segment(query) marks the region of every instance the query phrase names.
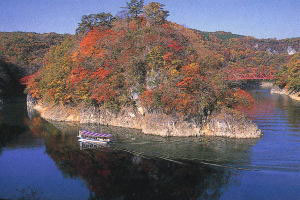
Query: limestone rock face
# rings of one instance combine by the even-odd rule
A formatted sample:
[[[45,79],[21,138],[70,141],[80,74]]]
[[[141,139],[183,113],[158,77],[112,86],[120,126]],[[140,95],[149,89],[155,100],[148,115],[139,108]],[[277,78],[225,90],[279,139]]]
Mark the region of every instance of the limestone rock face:
[[[148,113],[144,112],[141,108],[136,109],[130,108],[125,108],[117,114],[111,112],[107,110],[99,109],[95,107],[89,107],[81,110],[80,115],[80,123],[84,124],[87,123],[98,123],[106,125],[117,126],[129,128],[141,129],[143,133],[164,136],[193,136],[200,135],[200,127],[187,122],[182,121],[176,118],[160,113]]]
[[[287,95],[291,98],[295,100],[296,100],[300,101],[300,92],[297,93],[297,92],[292,93],[287,90],[286,88],[280,89],[279,87],[275,86],[273,86],[270,92],[274,94],[278,94]]]
[[[145,109],[128,107],[129,108],[123,108],[120,112],[116,113],[107,110],[92,106],[86,107],[68,107],[60,105],[53,106],[35,102],[32,98],[28,97],[27,101],[28,110],[35,110],[40,113],[41,116],[47,120],[56,121],[77,122],[81,124],[98,124],[129,128],[138,129],[142,131],[145,134],[164,136],[198,136],[202,135],[217,136],[236,138],[254,138],[258,137],[262,134],[255,124],[242,115],[240,115],[227,111],[223,111],[219,113],[213,114],[210,117],[206,122],[197,122],[199,123],[185,121],[177,117],[168,115],[161,113],[149,113],[144,110]]]
[[[212,114],[209,119],[207,123],[204,124],[202,131],[203,135],[220,136],[224,137],[237,138],[256,138],[261,136],[262,134],[260,129],[258,129],[257,125],[245,117],[245,116],[227,109],[223,109],[221,112]]]

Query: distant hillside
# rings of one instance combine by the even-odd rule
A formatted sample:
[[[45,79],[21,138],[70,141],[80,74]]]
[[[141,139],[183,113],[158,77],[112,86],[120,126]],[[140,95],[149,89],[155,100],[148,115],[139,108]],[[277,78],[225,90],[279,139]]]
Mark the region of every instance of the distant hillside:
[[[201,36],[202,35],[204,40],[209,41],[213,41],[215,42],[219,40],[219,42],[224,43],[228,43],[228,41],[237,41],[241,43],[244,47],[252,49],[258,51],[267,51],[268,53],[277,54],[287,54],[292,55],[296,53],[296,52],[300,52],[300,37],[294,38],[283,39],[279,40],[275,39],[259,39],[252,37],[235,34],[234,34],[230,32],[219,31],[215,32],[207,32],[196,30],[194,31],[198,32]]]
[[[231,32],[218,31],[214,32],[208,32],[196,30],[194,30],[200,33],[204,38],[206,40],[210,40],[214,38],[215,37],[221,40],[226,40],[234,38],[239,38],[244,37],[246,36],[231,33]]]
[[[63,35],[54,33],[40,34],[35,33],[15,32],[0,32],[0,98],[5,97],[7,98],[18,95],[22,95],[23,93],[24,86],[21,86],[19,80],[25,75],[31,74],[38,70],[43,64],[43,60],[45,55],[49,50],[53,46],[58,45],[69,35]]]
[[[277,54],[287,54],[292,55],[300,51],[300,37],[296,38],[283,39],[279,40],[275,39],[257,39],[249,37],[242,37],[244,38],[240,38],[241,42],[249,46],[249,47],[259,51],[266,51],[270,53]]]
[[[0,59],[4,62],[12,64],[30,71],[34,71],[38,68],[43,65],[43,57],[48,51],[50,47],[60,44],[64,39],[68,35],[63,35],[54,33],[50,33],[42,34],[27,32],[0,32]]]

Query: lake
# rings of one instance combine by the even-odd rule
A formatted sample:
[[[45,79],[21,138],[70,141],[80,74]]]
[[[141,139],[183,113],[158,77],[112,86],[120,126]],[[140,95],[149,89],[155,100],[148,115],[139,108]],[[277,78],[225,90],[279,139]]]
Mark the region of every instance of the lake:
[[[265,199],[280,200],[284,199],[295,200],[300,199],[300,103],[293,100],[286,96],[270,94],[268,89],[256,89],[251,91],[256,100],[256,104],[246,112],[252,120],[258,124],[264,135],[258,139],[232,139],[216,137],[165,138],[140,134],[137,130],[97,125],[79,125],[67,123],[48,122],[33,113],[27,113],[25,100],[17,100],[13,103],[3,105],[0,109],[0,199],[41,199],[58,200],[65,199],[80,200],[109,199],[120,200],[181,199],[214,200]],[[109,133],[113,134],[113,142],[105,146],[92,146],[78,143],[77,137],[79,129]]]

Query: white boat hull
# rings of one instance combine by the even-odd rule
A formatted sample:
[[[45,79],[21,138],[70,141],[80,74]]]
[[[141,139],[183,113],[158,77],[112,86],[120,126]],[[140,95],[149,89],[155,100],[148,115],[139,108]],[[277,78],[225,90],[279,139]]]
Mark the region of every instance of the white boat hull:
[[[101,143],[101,144],[110,142],[108,139],[108,141],[94,140],[93,140],[81,138],[77,141],[82,142],[96,143]]]

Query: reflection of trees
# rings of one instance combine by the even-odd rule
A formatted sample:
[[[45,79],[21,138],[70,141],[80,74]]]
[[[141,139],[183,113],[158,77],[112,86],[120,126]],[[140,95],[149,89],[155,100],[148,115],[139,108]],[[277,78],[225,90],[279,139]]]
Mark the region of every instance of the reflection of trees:
[[[167,199],[196,199],[200,197],[200,199],[219,199],[221,192],[221,188],[226,185],[230,176],[230,172],[224,168],[216,168],[200,164],[190,161],[185,161],[181,164],[156,158],[152,159],[142,157],[122,151],[104,147],[100,150],[80,150],[74,134],[65,132],[71,130],[72,128],[67,129],[60,126],[61,133],[44,135],[46,147],[46,151],[65,175],[73,177],[80,177],[85,180],[90,190],[93,192],[90,199]],[[74,132],[79,128],[73,127]],[[60,125],[54,124],[58,127]]]
[[[13,140],[21,134],[24,130],[25,129],[19,126],[14,126],[7,124],[0,124],[0,154],[2,150],[2,147],[5,147],[9,142]]]
[[[57,143],[51,143],[52,146],[47,145],[47,152],[65,173],[72,176],[78,176],[85,180],[89,188],[94,193],[92,199],[102,198],[105,199],[114,199],[116,198],[127,199],[196,199],[201,196],[204,199],[219,199],[221,192],[221,188],[227,183],[230,173],[224,169],[217,169],[210,167],[195,164],[191,162],[187,162],[181,165],[176,163],[158,159],[146,159],[120,151],[112,151],[109,149],[103,149],[103,151],[87,150],[89,151],[81,151],[76,148],[62,148],[57,140]]]
[[[286,113],[288,121],[291,126],[296,128],[300,128],[300,103],[295,100],[293,100],[287,96],[283,95],[278,95],[277,106],[278,107],[280,108]]]
[[[23,124],[22,122],[24,115],[25,117],[24,104],[22,103],[12,103],[10,104],[4,104],[1,110],[0,111],[0,153],[2,149],[2,148],[15,139],[24,132],[25,132],[26,128]]]
[[[278,113],[278,108],[286,114],[286,116],[280,116],[281,119],[284,119],[286,117],[290,125],[293,127],[299,128],[300,126],[300,103],[297,101],[293,100],[286,95],[274,94],[270,94],[268,90],[262,91],[255,91],[255,90],[251,92],[253,93],[256,100],[256,103],[251,110],[247,111],[250,116],[254,116],[254,118],[258,116],[265,119],[270,119],[271,116],[275,114],[280,114],[282,113]]]
[[[206,199],[219,199],[222,189],[227,183],[231,174],[227,168],[209,166],[201,164],[197,161],[190,161],[197,157],[201,160],[207,160],[209,157],[221,160],[223,164],[232,164],[231,160],[235,159],[239,162],[249,162],[249,147],[255,143],[255,141],[249,140],[240,141],[217,138],[209,138],[201,140],[200,138],[163,138],[155,136],[146,136],[139,133],[134,133],[130,130],[103,126],[93,126],[89,125],[89,128],[95,131],[109,132],[113,134],[116,141],[110,145],[112,148],[103,147],[97,150],[80,150],[76,136],[78,132],[78,126],[69,126],[62,123],[55,123],[51,124],[36,116],[32,118],[30,126],[32,130],[36,130],[36,135],[45,139],[46,151],[66,176],[75,177],[79,177],[84,180],[92,193],[90,199]],[[174,159],[175,163],[169,160],[159,159],[160,155]],[[122,150],[116,149],[123,149],[129,151],[136,152],[137,154],[128,153]],[[140,152],[144,156],[139,156]],[[150,143],[150,146],[144,143]]]

